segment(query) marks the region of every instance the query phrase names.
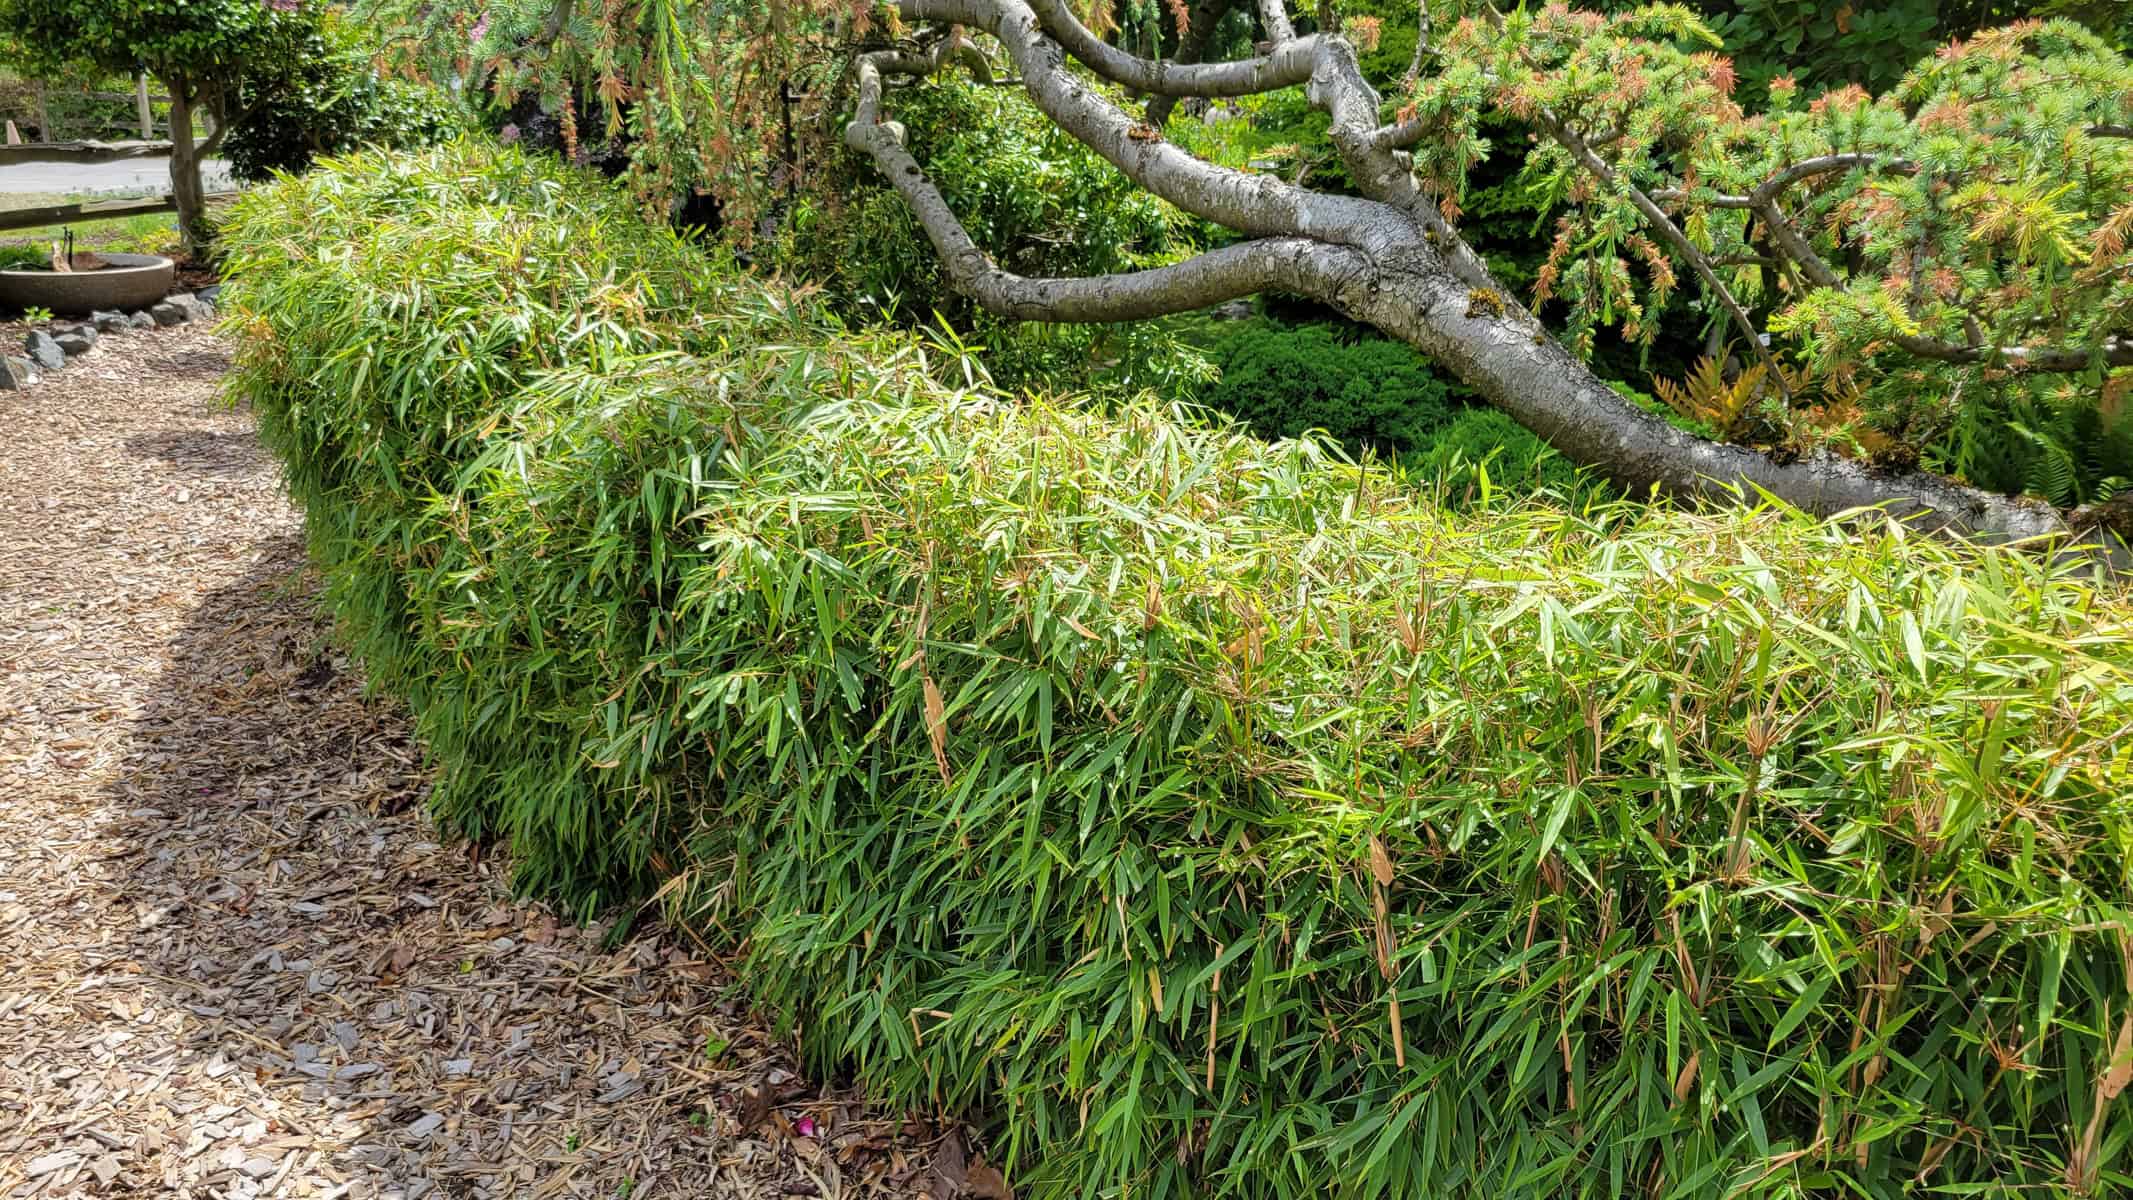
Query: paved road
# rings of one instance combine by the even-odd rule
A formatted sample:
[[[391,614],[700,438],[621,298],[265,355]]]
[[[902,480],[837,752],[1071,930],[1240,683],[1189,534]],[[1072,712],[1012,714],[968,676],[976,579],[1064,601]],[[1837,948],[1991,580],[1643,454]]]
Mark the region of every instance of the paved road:
[[[0,208],[8,208],[7,193],[119,196],[168,192],[169,188],[168,156],[146,156],[95,163],[25,163],[0,166]],[[203,165],[203,181],[208,191],[230,188],[228,163],[212,158]]]

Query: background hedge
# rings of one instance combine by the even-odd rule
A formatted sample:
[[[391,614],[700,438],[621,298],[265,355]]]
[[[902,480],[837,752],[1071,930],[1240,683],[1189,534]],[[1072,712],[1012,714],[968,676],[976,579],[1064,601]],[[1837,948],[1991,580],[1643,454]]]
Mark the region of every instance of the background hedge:
[[[404,158],[354,157],[248,195],[226,229],[237,277],[224,296],[244,347],[232,385],[286,461],[333,604],[379,686],[407,699],[439,767],[436,811],[461,831],[509,841],[527,886],[592,910],[663,884],[669,913],[732,951],[753,999],[781,1016],[819,1070],[848,1069],[882,1102],[952,1109],[985,1121],[1024,1195],[1503,1197],[2099,1194],[2131,1188],[2123,1089],[2132,1070],[2133,632],[2123,600],[2033,556],[1958,548],[1871,523],[1849,532],[1772,511],[1695,515],[1602,504],[1577,514],[1535,504],[1459,516],[1309,440],[1268,443],[1141,405],[1006,404],[970,365],[897,336],[855,334],[647,227],[600,186],[515,154],[461,146]]]

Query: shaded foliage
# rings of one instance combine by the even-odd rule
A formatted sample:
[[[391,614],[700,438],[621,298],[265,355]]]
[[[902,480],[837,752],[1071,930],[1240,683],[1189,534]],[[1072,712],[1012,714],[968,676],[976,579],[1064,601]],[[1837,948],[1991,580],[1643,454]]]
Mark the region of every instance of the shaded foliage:
[[[340,154],[365,146],[407,148],[435,143],[450,136],[464,125],[458,102],[444,91],[411,81],[380,76],[373,67],[371,51],[355,27],[338,13],[327,12],[301,33],[296,64],[289,77],[267,94],[239,103],[243,116],[233,123],[222,148],[237,178],[258,182],[276,171],[301,171],[317,156]]]
[[[1451,418],[1449,389],[1408,346],[1379,337],[1342,338],[1340,329],[1322,324],[1283,328],[1254,323],[1225,336],[1214,358],[1221,374],[1200,395],[1205,402],[1235,416],[1261,436],[1280,439],[1319,430],[1352,450],[1371,449],[1394,457],[1426,445],[1434,432]]]

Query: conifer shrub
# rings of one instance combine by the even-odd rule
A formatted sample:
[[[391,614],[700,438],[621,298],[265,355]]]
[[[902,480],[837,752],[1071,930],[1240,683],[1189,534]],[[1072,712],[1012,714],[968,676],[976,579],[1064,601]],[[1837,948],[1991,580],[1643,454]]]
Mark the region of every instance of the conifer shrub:
[[[1219,376],[1201,392],[1206,404],[1234,416],[1265,438],[1296,437],[1316,430],[1352,450],[1369,449],[1392,457],[1419,449],[1451,418],[1449,388],[1410,347],[1375,335],[1348,338],[1326,323],[1286,326],[1255,320],[1225,335],[1215,353]]]
[[[849,1071],[879,1102],[973,1116],[1022,1195],[1365,1197],[2100,1195],[2132,1188],[2124,1091],[2133,1071],[2133,630],[2121,595],[2039,555],[1958,546],[1869,520],[1848,529],[1783,513],[1525,505],[1459,514],[1308,439],[1269,443],[1160,408],[1006,402],[967,366],[903,339],[857,335],[637,222],[600,186],[511,154],[459,146],[406,158],[354,157],[248,195],[226,229],[237,274],[224,299],[244,348],[232,385],[286,461],[333,604],[378,685],[406,699],[437,762],[437,812],[465,832],[508,842],[527,886],[592,908],[660,888],[667,915],[720,947],[818,1070]]]
[[[1486,407],[1465,407],[1432,434],[1427,443],[1401,461],[1409,476],[1439,488],[1440,501],[1460,508],[1499,490],[1519,495],[1545,491],[1562,500],[1601,494],[1605,485],[1550,448],[1533,433],[1499,410]]]

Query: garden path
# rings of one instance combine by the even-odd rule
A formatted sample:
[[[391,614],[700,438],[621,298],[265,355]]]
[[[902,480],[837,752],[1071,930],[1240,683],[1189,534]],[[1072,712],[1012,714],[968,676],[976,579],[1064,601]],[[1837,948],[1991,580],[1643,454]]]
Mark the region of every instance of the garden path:
[[[246,416],[216,401],[228,351],[214,336],[181,327],[106,341],[37,389],[0,399],[0,1197],[678,1197],[869,1196],[945,1192],[964,1139],[885,1119],[844,1094],[808,1087],[720,970],[673,936],[643,932],[614,947],[506,894],[502,864],[439,838],[420,814],[426,776],[399,711],[362,693],[358,669],[333,650],[304,567],[299,523]]]

